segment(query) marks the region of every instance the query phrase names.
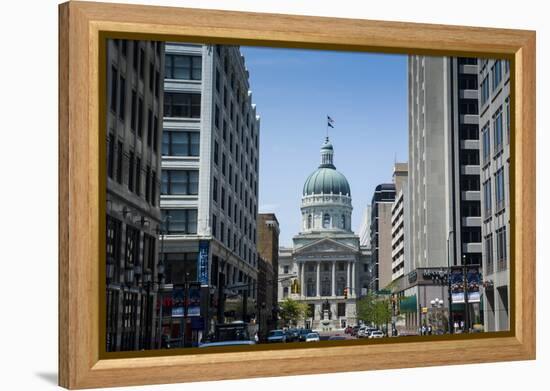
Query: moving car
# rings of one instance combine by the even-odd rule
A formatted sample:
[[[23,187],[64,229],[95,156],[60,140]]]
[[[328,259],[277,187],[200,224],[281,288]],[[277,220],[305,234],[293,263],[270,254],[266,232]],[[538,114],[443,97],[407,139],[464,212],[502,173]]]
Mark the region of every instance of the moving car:
[[[312,332],[305,335],[305,342],[319,342],[320,340],[319,334],[315,333]]]
[[[282,343],[287,342],[287,336],[283,330],[273,330],[271,331],[270,331],[267,338],[267,342],[270,343]]]

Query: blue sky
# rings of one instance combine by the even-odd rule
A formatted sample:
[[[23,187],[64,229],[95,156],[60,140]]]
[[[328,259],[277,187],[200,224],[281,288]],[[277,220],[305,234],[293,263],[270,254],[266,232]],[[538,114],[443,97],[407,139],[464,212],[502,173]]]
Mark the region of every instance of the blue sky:
[[[253,103],[257,104],[257,112],[261,116],[260,145],[259,212],[276,212],[281,227],[280,244],[286,246],[291,244],[293,235],[299,232],[301,226],[300,203],[303,184],[308,175],[318,167],[320,158],[319,151],[326,132],[326,114],[335,119],[335,129],[330,129],[329,135],[335,149],[334,162],[337,169],[345,175],[350,183],[353,202],[352,228],[357,234],[365,206],[370,202],[375,186],[381,183],[391,182],[394,161],[406,161],[408,144],[407,117],[407,56],[310,50],[241,47],[250,76]]]

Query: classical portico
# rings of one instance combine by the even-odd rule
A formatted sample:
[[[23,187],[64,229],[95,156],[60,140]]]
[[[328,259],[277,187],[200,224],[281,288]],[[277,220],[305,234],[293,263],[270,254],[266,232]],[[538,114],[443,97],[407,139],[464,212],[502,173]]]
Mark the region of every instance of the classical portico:
[[[352,203],[350,187],[346,177],[336,170],[333,162],[334,148],[327,137],[321,148],[321,164],[305,181],[301,203],[302,227],[301,231],[293,237],[293,246],[290,253],[285,249],[283,258],[280,254],[280,274],[289,269],[296,275],[298,289],[291,291],[282,287],[282,294],[278,297],[283,300],[285,296],[305,302],[309,307],[309,315],[304,322],[306,326],[319,330],[333,330],[356,324],[356,299],[360,293],[356,287],[357,278],[356,271],[361,255],[358,236],[351,230]]]

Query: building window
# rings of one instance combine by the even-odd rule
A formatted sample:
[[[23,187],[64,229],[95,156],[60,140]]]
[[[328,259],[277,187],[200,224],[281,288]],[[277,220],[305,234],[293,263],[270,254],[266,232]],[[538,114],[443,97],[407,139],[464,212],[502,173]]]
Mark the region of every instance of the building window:
[[[307,287],[306,296],[310,297],[316,295],[315,290],[316,287],[312,278],[308,278],[307,283]]]
[[[126,102],[125,97],[126,99],[126,80],[121,74],[120,79],[120,83],[119,104],[119,109],[118,113],[120,120],[124,121],[125,117]]]
[[[183,284],[187,281],[196,281],[197,277],[197,265],[198,253],[194,252],[188,253],[165,253],[165,267],[166,283],[171,284]]]
[[[148,126],[147,133],[147,145],[150,147],[152,143],[153,133],[153,113],[151,109],[149,109],[148,112],[148,118],[147,122]]]
[[[510,126],[511,122],[510,107],[510,97],[506,98],[506,126],[507,140],[508,145],[510,141]]]
[[[283,298],[287,298],[289,294],[289,288],[287,287],[283,287]]]
[[[110,109],[114,112],[116,113],[116,109],[118,92],[118,71],[116,67],[112,65],[111,70],[111,84],[110,105]]]
[[[151,167],[147,165],[146,169],[145,188],[145,198],[147,202],[150,202],[151,198]]]
[[[494,153],[497,154],[501,152],[503,147],[503,131],[502,114],[502,110],[503,109],[499,108],[493,117],[494,139]]]
[[[290,266],[287,265],[283,266],[283,272],[284,274],[288,274],[289,272],[289,267]]]
[[[323,228],[329,228],[330,226],[330,215],[327,213],[326,212],[323,216]]]
[[[134,190],[134,169],[135,159],[134,152],[130,150],[129,154],[128,175],[128,188],[132,193]]]
[[[341,225],[343,229],[346,229],[346,217],[343,213],[341,216]]]
[[[115,143],[114,136],[111,132],[108,137],[107,146],[107,173],[108,177],[112,179],[114,174],[114,155]]]
[[[225,210],[225,189],[222,185],[221,187],[221,209],[224,210]]]
[[[487,274],[492,274],[494,270],[493,267],[493,239],[492,234],[490,234],[485,237],[485,256],[486,270]]]
[[[215,112],[214,121],[216,129],[219,129],[220,127],[220,110],[218,106],[219,105],[215,105]]]
[[[136,166],[135,173],[136,177],[135,182],[135,192],[138,196],[141,192],[141,160],[140,158],[136,158]]]
[[[148,234],[144,234],[143,247],[143,270],[145,271],[147,270],[152,271],[154,267],[155,263],[155,258],[156,250],[155,245],[156,241],[154,237]]]
[[[484,165],[488,163],[490,160],[490,137],[489,124],[487,123],[482,129],[482,143],[483,163]]]
[[[331,296],[331,282],[329,278],[327,277],[326,277],[322,280],[321,287],[321,296]]]
[[[162,170],[162,181],[161,194],[166,195],[198,195],[199,171],[197,170]]]
[[[156,116],[154,116],[153,125],[153,149],[155,153],[158,153],[158,117]]]
[[[117,146],[117,168],[116,179],[119,184],[122,184],[123,162],[123,156],[124,152],[123,147],[123,143],[120,141],[118,141]]]
[[[106,227],[106,232],[107,236],[106,241],[107,265],[108,264],[106,277],[112,282],[118,282],[119,278],[121,241],[122,237],[122,222],[110,216],[107,216]]]
[[[157,202],[157,175],[155,170],[151,170],[151,204],[152,206],[156,206]]]
[[[217,202],[218,198],[218,182],[217,178],[213,178],[213,192],[212,197],[215,202]]]
[[[221,164],[222,173],[225,177],[226,173],[226,156],[224,152],[222,155],[222,166]]]
[[[162,209],[162,219],[164,227],[164,231],[168,234],[197,234],[197,209]]]
[[[492,204],[491,193],[491,181],[489,178],[483,185],[484,202],[484,206],[485,218],[489,218],[491,215]]]
[[[312,224],[313,218],[311,214],[309,214],[307,218],[307,228],[310,229],[311,229],[313,225]]]
[[[130,128],[131,132],[136,130],[136,120],[137,100],[137,94],[135,90],[132,90],[131,105],[131,111]]]
[[[505,195],[504,172],[504,168],[500,168],[495,175],[495,188],[496,204],[496,208],[495,212],[497,213],[501,212],[504,208],[505,200]]]
[[[138,111],[137,116],[138,114],[137,123],[137,131],[138,137],[142,138],[143,130],[143,104],[143,100],[140,96],[138,99]]]
[[[500,271],[507,269],[507,249],[506,245],[507,241],[506,236],[506,227],[502,227],[502,228],[496,231],[497,247],[497,259],[496,257],[497,265],[497,270]]]
[[[140,234],[139,230],[138,230],[128,225],[126,227],[126,236],[125,259],[125,266],[130,267],[136,264],[138,260],[139,242],[139,238]],[[131,282],[130,280],[126,282]]]
[[[201,100],[201,95],[194,93],[187,93],[165,92],[164,105],[164,113],[165,117],[197,118],[200,118]]]
[[[170,54],[165,54],[165,78],[170,79],[197,80],[201,80],[202,74],[202,56],[193,56]]]
[[[199,156],[200,148],[200,132],[178,131],[171,131],[165,130],[163,133],[162,156]]]
[[[346,303],[338,303],[337,306],[337,316],[340,317],[345,317],[346,315]]]
[[[214,162],[217,166],[219,163],[219,146],[217,141],[214,141]]]
[[[217,235],[217,217],[218,216],[214,215],[212,217],[212,234],[215,238]]]
[[[481,106],[482,106],[488,101],[489,97],[489,79],[486,75],[481,84]]]
[[[502,75],[501,60],[495,60],[493,67],[491,68],[492,80],[492,90],[495,91],[502,79]]]

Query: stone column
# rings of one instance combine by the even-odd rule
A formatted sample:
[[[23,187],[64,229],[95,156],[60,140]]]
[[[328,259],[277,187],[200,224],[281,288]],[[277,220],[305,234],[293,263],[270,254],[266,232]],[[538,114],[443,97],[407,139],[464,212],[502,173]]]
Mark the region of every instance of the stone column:
[[[332,296],[336,296],[335,287],[335,277],[336,261],[333,261],[332,264]]]
[[[306,297],[307,293],[306,288],[304,284],[305,278],[305,263],[303,262],[299,262],[301,263],[298,263],[299,268],[300,288],[300,294],[302,297]]]
[[[322,262],[318,261],[316,266],[316,296],[320,297],[320,267],[321,263]]]
[[[352,265],[351,280],[351,292],[350,292],[353,297],[355,297],[357,296],[355,290],[355,281],[356,283],[355,277],[356,279],[355,270],[355,262],[352,262],[351,267]]]
[[[350,288],[351,286],[351,262],[347,261],[349,262],[346,262],[346,274],[347,278],[346,283],[346,287]]]

